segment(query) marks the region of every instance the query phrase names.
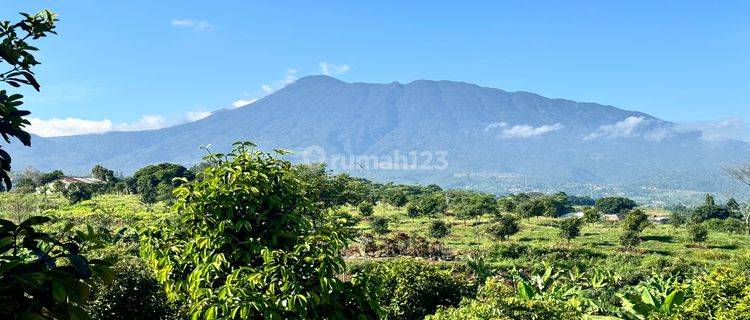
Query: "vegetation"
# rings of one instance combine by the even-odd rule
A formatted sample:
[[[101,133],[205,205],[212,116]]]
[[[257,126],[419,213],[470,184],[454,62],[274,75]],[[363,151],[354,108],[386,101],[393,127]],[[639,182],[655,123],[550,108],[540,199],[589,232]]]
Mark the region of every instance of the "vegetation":
[[[619,197],[606,197],[596,201],[595,207],[597,211],[603,214],[617,215],[621,216],[625,214],[636,207],[638,205],[632,200],[627,198]]]
[[[192,318],[208,319],[247,318],[281,319],[296,318],[339,318],[360,317],[359,308],[342,308],[355,298],[343,295],[346,286],[355,285],[343,282],[336,276],[345,270],[344,260],[340,254],[350,240],[350,234],[343,231],[343,221],[327,212],[319,212],[310,200],[305,197],[299,182],[294,175],[290,163],[276,159],[273,155],[255,150],[251,143],[239,143],[231,154],[208,157],[214,165],[200,173],[201,178],[191,183],[183,178],[181,185],[175,192],[177,219],[171,220],[148,230],[145,234],[142,248],[143,256],[156,273],[158,281],[164,282],[168,297],[185,302]]]
[[[239,144],[234,152],[222,157],[208,157],[196,174],[171,181],[174,197],[144,205],[141,194],[116,187],[134,179],[115,177],[114,183],[85,185],[91,197],[69,202],[64,196],[77,190],[75,185],[41,194],[15,192],[0,195],[0,217],[17,225],[30,217],[41,214],[51,220],[33,227],[57,238],[68,224],[74,226],[67,234],[87,233],[86,223],[97,236],[96,246],[85,245],[81,255],[93,266],[90,278],[73,277],[88,288],[85,298],[67,297],[65,306],[94,319],[278,318],[451,319],[497,318],[518,319],[577,319],[589,317],[613,317],[623,319],[686,319],[737,318],[747,312],[747,280],[750,263],[750,241],[738,212],[725,205],[732,215],[694,222],[693,213],[701,207],[635,208],[621,214],[620,222],[603,221],[596,206],[574,208],[584,213],[582,218],[557,217],[559,212],[572,211],[572,195],[517,194],[499,197],[465,190],[442,190],[433,186],[415,186],[374,183],[366,180],[293,165],[279,159],[281,155],[259,152],[250,144]],[[439,198],[447,205],[444,213],[409,213]],[[684,217],[684,223],[666,224],[650,221],[659,216]],[[29,170],[25,175],[33,182],[45,174]],[[525,215],[526,209],[539,207],[538,215]],[[399,206],[392,204],[402,196],[408,199]],[[49,300],[53,308],[61,308],[60,301]],[[63,257],[58,266],[73,266]]]
[[[518,223],[516,218],[510,215],[501,215],[488,229],[488,231],[491,236],[499,240],[505,240],[512,235],[517,233],[519,230]]]
[[[51,34],[56,34],[55,30],[57,21],[56,14],[46,9],[34,15],[22,13],[23,19],[14,23],[7,21],[0,21],[0,64],[10,69],[0,73],[0,82],[15,88],[27,85],[39,91],[41,86],[36,79],[32,68],[40,64],[33,52],[39,50],[27,41],[41,39]],[[10,137],[15,137],[25,146],[31,146],[31,135],[23,128],[31,123],[25,117],[30,115],[30,111],[18,109],[23,103],[23,96],[19,94],[13,94],[0,88],[0,134],[7,143],[11,143]],[[11,169],[11,156],[5,151],[0,148],[0,177],[6,190],[11,190],[11,180],[8,173]]]
[[[429,235],[434,238],[439,239],[446,237],[450,232],[450,226],[443,221],[441,220],[435,220],[430,224]]]
[[[581,227],[583,224],[583,219],[575,218],[570,218],[564,220],[560,222],[559,226],[560,230],[560,236],[568,242],[572,239],[577,238],[580,234]]]

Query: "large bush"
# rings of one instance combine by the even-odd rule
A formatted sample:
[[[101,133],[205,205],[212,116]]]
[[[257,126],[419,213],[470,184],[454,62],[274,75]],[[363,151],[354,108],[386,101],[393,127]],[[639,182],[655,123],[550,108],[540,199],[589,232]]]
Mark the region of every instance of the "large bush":
[[[693,279],[688,284],[689,291],[686,302],[683,307],[683,312],[678,317],[682,319],[748,319],[750,314],[750,279],[747,274],[739,271],[724,268],[720,268]]]
[[[255,150],[252,143],[237,143],[232,153],[208,157],[214,165],[208,168],[193,182],[186,181],[175,191],[176,199],[174,206],[177,219],[151,227],[142,237],[142,254],[164,285],[169,297],[187,304],[191,317],[201,319],[245,319],[252,318],[275,319],[374,317],[376,311],[360,291],[351,289],[358,283],[345,283],[336,276],[344,270],[344,261],[340,253],[353,235],[342,220],[316,209],[315,201],[305,197],[302,183],[297,179],[290,163],[271,154]]]
[[[632,200],[627,198],[621,197],[603,197],[605,198],[597,199],[595,207],[596,209],[603,214],[615,214],[621,216],[625,214],[636,207],[638,205]]]
[[[487,232],[494,238],[502,241],[506,239],[519,231],[518,221],[511,215],[506,214],[499,217],[487,228]]]
[[[477,295],[477,299],[466,300],[458,307],[440,309],[433,316],[428,316],[425,320],[455,320],[478,319],[536,319],[540,320],[547,319],[580,319],[581,315],[563,301],[550,301],[523,299],[518,297],[515,290],[499,278],[489,278]]]
[[[433,264],[416,259],[399,259],[367,266],[365,272],[371,280],[377,282],[380,287],[379,302],[383,309],[383,319],[403,320],[420,319],[435,312],[441,306],[446,307],[455,306],[471,291],[468,283],[452,275],[449,271],[441,270]]]
[[[142,261],[129,257],[124,257],[113,267],[114,275],[114,282],[108,283],[98,282],[92,291],[92,300],[85,306],[93,320],[147,320],[156,319],[163,320],[178,319],[178,307],[169,301],[161,286],[155,278],[153,272],[146,267]]]
[[[736,218],[728,218],[726,219],[708,219],[702,223],[708,230],[720,232],[740,234],[745,234],[747,231],[747,227],[744,221]]]
[[[194,174],[183,166],[169,163],[162,163],[160,164],[147,166],[136,171],[131,179],[135,190],[131,190],[141,195],[141,200],[146,203],[153,203],[157,201],[172,200],[172,192],[173,188],[179,185],[184,181],[190,180],[194,178]]]
[[[109,268],[111,261],[87,259],[85,251],[100,248],[99,236],[90,228],[86,232],[78,231],[73,233],[71,224],[67,225],[60,234],[48,234],[39,229],[50,221],[49,217],[36,216],[29,218],[18,224],[0,218],[0,319],[86,319],[87,315],[83,308],[94,280],[99,278],[106,279],[111,278]]]

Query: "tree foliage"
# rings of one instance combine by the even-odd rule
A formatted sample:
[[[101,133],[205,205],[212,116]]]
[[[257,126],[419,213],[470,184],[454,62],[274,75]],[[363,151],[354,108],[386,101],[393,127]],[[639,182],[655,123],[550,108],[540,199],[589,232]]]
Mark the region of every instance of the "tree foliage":
[[[440,239],[446,236],[450,233],[450,227],[448,224],[441,220],[436,220],[432,222],[431,221],[430,227],[428,232],[431,237],[438,239]]]
[[[507,239],[510,236],[518,232],[519,228],[517,219],[511,215],[506,214],[498,217],[488,228],[488,233],[494,238],[502,241]]]
[[[347,318],[372,315],[372,308],[360,308],[367,299],[351,296],[351,286],[357,285],[357,278],[350,282],[342,282],[336,275],[344,271],[344,261],[340,253],[353,235],[344,227],[346,221],[326,212],[318,212],[313,200],[306,198],[302,183],[295,174],[290,163],[279,159],[275,155],[255,150],[253,143],[235,143],[235,149],[230,154],[208,156],[214,165],[199,174],[199,178],[190,183],[184,178],[175,192],[177,198],[174,207],[178,219],[149,228],[142,238],[142,254],[166,288],[168,295],[187,304],[189,312],[194,319],[232,319]]]
[[[441,306],[447,307],[457,305],[462,299],[470,293],[469,284],[455,277],[447,270],[441,270],[432,264],[415,259],[400,259],[392,261],[380,263],[371,266],[365,273],[379,285],[379,303],[384,310],[383,319],[405,320],[420,319],[435,312]]]
[[[0,81],[15,88],[19,88],[23,85],[28,85],[39,91],[41,87],[32,69],[41,63],[36,59],[33,53],[37,48],[29,44],[29,40],[36,40],[55,33],[56,21],[56,14],[48,10],[43,10],[33,16],[22,12],[23,19],[15,23],[8,21],[0,21],[0,64],[7,64],[10,70],[0,73]],[[11,137],[17,138],[25,146],[31,146],[31,135],[23,129],[31,123],[25,118],[31,112],[19,108],[23,103],[21,94],[11,94],[7,91],[0,89],[0,135],[7,143],[11,143]],[[11,156],[5,151],[0,148],[0,178],[3,182],[6,190],[11,190],[11,181],[8,173],[11,169]]]
[[[39,228],[50,221],[49,217],[33,216],[18,224],[0,218],[0,290],[0,319],[87,319],[88,316],[83,307],[88,298],[93,280],[101,276],[105,279],[111,279],[111,274],[108,267],[113,261],[87,259],[84,254],[88,251],[100,247],[99,236],[90,227],[86,232],[80,231],[72,232],[72,224],[67,225],[58,235],[41,232]]]
[[[603,214],[612,214],[620,216],[624,215],[637,206],[636,202],[628,198],[622,197],[603,197],[605,198],[597,199],[595,207],[596,209]]]
[[[372,215],[374,211],[374,209],[373,204],[367,201],[364,201],[358,205],[358,210],[361,216],[363,217],[367,217]]]
[[[150,165],[140,169],[134,173],[132,179],[137,193],[141,195],[142,202],[149,204],[158,201],[172,200],[172,192],[173,188],[178,186],[184,182],[194,179],[194,174],[183,166],[169,163],[162,163],[155,165]]]
[[[701,243],[706,241],[708,237],[708,231],[706,227],[702,224],[698,223],[690,224],[687,229],[690,240],[695,243]]]
[[[577,237],[580,235],[581,228],[583,224],[584,220],[580,218],[569,218],[561,221],[559,225],[560,232],[559,233],[562,238],[568,241]]]

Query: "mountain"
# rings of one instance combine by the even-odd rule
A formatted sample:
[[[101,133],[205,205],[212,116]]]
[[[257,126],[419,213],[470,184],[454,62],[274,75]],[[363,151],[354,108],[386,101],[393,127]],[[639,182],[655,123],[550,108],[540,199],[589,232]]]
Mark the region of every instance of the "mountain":
[[[218,111],[201,120],[158,130],[126,132],[48,138],[34,137],[32,148],[25,148],[16,143],[7,146],[14,158],[15,168],[33,166],[41,170],[62,169],[68,173],[83,174],[96,164],[128,174],[147,164],[169,162],[191,165],[198,162],[205,153],[201,146],[211,145],[212,152],[226,151],[233,141],[250,140],[265,149],[280,148],[299,151],[290,160],[325,160],[333,170],[385,181],[436,183],[452,187],[466,186],[500,192],[517,190],[524,187],[544,189],[587,190],[600,188],[653,189],[723,190],[728,182],[720,172],[720,165],[750,159],[750,144],[733,140],[706,140],[699,131],[687,131],[674,124],[643,113],[598,104],[546,98],[529,92],[508,92],[461,82],[420,80],[405,84],[395,82],[386,84],[348,83],[326,76],[307,76],[262,99],[244,107]],[[394,157],[418,168],[388,169],[389,157]]]

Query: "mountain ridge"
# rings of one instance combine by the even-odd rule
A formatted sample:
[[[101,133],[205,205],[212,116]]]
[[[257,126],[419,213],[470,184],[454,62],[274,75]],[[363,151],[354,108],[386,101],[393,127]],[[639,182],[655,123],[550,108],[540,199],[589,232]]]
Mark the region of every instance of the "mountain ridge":
[[[220,110],[203,119],[162,129],[49,138],[35,137],[31,149],[9,145],[15,167],[33,166],[42,170],[60,169],[80,175],[97,163],[127,174],[147,164],[162,162],[172,162],[188,165],[198,162],[205,152],[198,147],[211,144],[216,152],[226,151],[234,140],[250,140],[267,149],[282,148],[301,151],[314,145],[324,149],[327,154],[345,157],[368,155],[381,156],[392,154],[396,150],[406,153],[448,151],[449,167],[445,170],[363,170],[355,168],[331,168],[379,180],[424,183],[436,183],[456,187],[470,186],[500,192],[518,188],[522,181],[465,178],[477,172],[484,172],[491,176],[517,176],[539,188],[550,188],[573,184],[579,185],[650,186],[705,190],[717,189],[717,182],[711,182],[722,162],[750,159],[748,144],[740,141],[706,141],[698,131],[682,131],[672,123],[644,113],[601,104],[546,97],[533,93],[521,91],[512,92],[449,80],[417,80],[404,84],[397,82],[374,84],[359,82],[350,83],[326,76],[304,77],[265,97],[243,107]],[[299,153],[290,158],[294,161],[302,160]]]

